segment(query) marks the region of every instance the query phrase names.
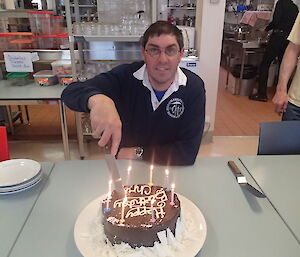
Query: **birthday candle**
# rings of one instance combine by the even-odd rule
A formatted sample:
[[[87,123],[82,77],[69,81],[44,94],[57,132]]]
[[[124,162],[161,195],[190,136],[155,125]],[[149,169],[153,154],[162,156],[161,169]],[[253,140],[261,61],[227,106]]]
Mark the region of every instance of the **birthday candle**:
[[[174,196],[175,184],[172,184],[171,187],[171,200],[170,204],[172,205],[176,204],[174,202]]]
[[[153,186],[153,181],[152,183],[153,178],[152,180],[153,176],[153,172],[154,166],[152,165],[150,165],[150,176],[148,185],[151,186]]]
[[[169,180],[169,171],[167,168],[165,171],[165,176],[166,174],[165,179],[166,187],[166,191],[170,191]]]
[[[106,204],[106,208],[103,210],[106,212],[110,212],[109,204],[110,200],[110,195],[108,192],[107,197]]]
[[[132,167],[130,165],[127,169],[127,183],[125,184],[129,185],[130,174],[131,172]]]
[[[155,199],[152,199],[151,202],[151,217],[150,222],[155,222],[154,213],[154,209],[153,204],[154,206]]]
[[[108,191],[108,192],[111,197],[112,185],[112,180],[109,180]]]
[[[106,203],[106,207],[104,211],[106,212],[110,212],[109,204],[111,197],[111,195],[112,191],[111,193],[112,187],[112,180],[109,180],[108,189],[107,199]]]
[[[127,201],[127,197],[126,196],[123,200],[122,205],[121,218],[120,223],[124,223],[125,221],[124,217],[125,207]]]

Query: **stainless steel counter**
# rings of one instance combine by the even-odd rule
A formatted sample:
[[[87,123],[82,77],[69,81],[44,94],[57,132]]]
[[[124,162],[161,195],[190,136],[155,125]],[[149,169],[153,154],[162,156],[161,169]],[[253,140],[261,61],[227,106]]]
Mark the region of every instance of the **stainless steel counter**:
[[[232,53],[236,48],[239,53],[240,53],[241,63],[239,82],[235,88],[235,94],[239,94],[240,93],[241,85],[242,80],[247,56],[250,54],[260,54],[264,53],[266,45],[257,40],[246,41],[238,40],[237,40],[233,38],[224,38],[223,41],[223,48],[227,48],[228,49],[228,53],[226,57],[226,66],[227,74],[226,85],[228,85],[229,71],[230,73],[231,63]]]

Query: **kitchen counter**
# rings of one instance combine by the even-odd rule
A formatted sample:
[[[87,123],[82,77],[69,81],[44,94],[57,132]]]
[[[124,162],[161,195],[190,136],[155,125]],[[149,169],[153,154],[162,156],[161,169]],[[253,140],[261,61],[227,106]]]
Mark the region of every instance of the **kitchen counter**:
[[[240,64],[241,64],[239,81],[238,82],[234,90],[234,94],[239,94],[241,89],[241,84],[243,76],[245,64],[246,64],[248,55],[251,54],[256,54],[254,55],[262,54],[264,53],[266,45],[266,41],[252,40],[237,40],[234,38],[224,38],[223,41],[223,55],[224,53],[226,59],[225,66],[227,72],[226,87],[228,84],[229,73],[232,67],[231,63],[233,56],[233,52],[237,52],[239,54],[240,58]]]

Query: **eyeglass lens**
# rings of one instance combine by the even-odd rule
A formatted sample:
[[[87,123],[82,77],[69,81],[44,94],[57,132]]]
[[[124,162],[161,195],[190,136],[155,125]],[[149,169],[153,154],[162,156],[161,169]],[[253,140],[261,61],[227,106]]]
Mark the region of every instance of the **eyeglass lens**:
[[[163,52],[168,56],[174,56],[179,52],[178,48],[171,46],[172,47],[168,47],[163,50],[159,49],[161,48],[151,47],[145,50],[149,53],[149,55],[153,56],[157,56],[161,54],[161,52]]]

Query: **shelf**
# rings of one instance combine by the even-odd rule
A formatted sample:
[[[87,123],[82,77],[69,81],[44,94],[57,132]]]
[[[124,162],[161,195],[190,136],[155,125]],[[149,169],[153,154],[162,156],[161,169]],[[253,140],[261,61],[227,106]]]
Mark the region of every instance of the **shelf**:
[[[83,5],[78,5],[79,8],[82,8],[80,7],[84,8],[88,8],[97,7],[97,5],[87,4]],[[75,5],[73,4],[71,4],[70,7],[75,7]]]
[[[175,10],[196,10],[196,7],[167,7],[168,9]]]
[[[143,35],[123,35],[125,36],[119,35],[109,35],[105,36],[95,35],[96,36],[90,35],[72,35],[78,40],[83,39],[89,42],[92,41],[104,41],[123,42],[137,42],[141,39],[139,38]]]

